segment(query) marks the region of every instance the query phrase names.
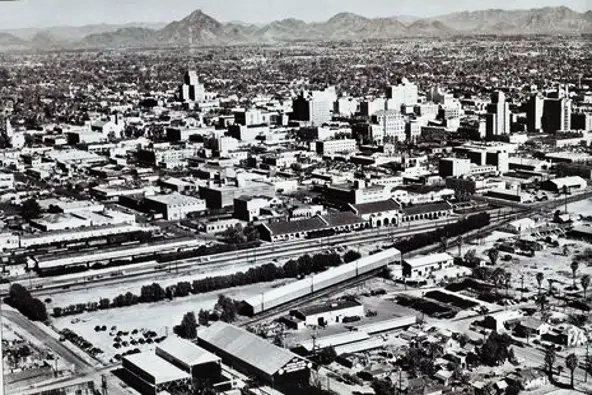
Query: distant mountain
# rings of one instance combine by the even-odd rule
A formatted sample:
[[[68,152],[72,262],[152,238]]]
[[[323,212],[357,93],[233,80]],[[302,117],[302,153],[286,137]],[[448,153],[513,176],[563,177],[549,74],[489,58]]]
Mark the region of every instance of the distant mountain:
[[[100,33],[88,35],[81,41],[78,44],[84,47],[89,48],[116,47],[133,47],[152,46],[156,38],[157,32],[156,30],[138,27],[128,27],[119,29],[113,32]]]
[[[507,11],[499,9],[492,9],[479,11],[455,13],[436,17],[430,20],[438,20],[456,30],[463,33],[510,34],[555,34],[562,33],[569,34],[592,33],[592,21],[590,17],[590,11],[582,14],[565,7],[547,7],[536,9]]]
[[[419,20],[414,22],[407,27],[407,32],[409,35],[428,36],[436,36],[452,34],[457,31],[446,25],[440,21],[436,20],[431,21],[429,20]]]
[[[36,33],[34,37],[30,40],[28,44],[32,47],[38,49],[58,49],[64,47],[64,42],[56,37],[51,33],[47,31],[41,31]]]
[[[45,28],[29,28],[0,30],[0,32],[9,33],[25,40],[32,40],[39,32],[48,33],[55,38],[61,41],[73,42],[81,40],[87,36],[92,34],[96,34],[114,32],[119,29],[137,27],[158,30],[166,26],[166,23],[155,23],[133,22],[125,24],[98,24],[79,26],[57,26]]]
[[[198,9],[181,20],[165,24],[91,25],[79,27],[58,27],[46,29],[19,29],[20,37],[8,31],[0,34],[0,48],[30,47],[39,49],[61,47],[72,47],[95,48],[188,45],[218,45],[269,42],[287,42],[297,40],[349,40],[382,39],[410,36],[442,36],[464,34],[573,34],[592,33],[592,11],[578,13],[566,7],[547,7],[537,9],[508,11],[499,9],[453,13],[432,18],[422,19],[406,16],[383,18],[370,18],[347,12],[337,14],[325,22],[307,22],[292,18],[276,21],[263,25],[251,24],[238,21],[222,23]]]
[[[4,33],[0,32],[0,48],[11,49],[19,49],[26,48],[27,42],[20,38],[8,33]]]
[[[227,43],[233,39],[233,30],[227,30],[223,24],[199,10],[196,10],[182,20],[173,22],[165,26],[162,30],[158,31],[156,37],[159,44],[181,45],[216,44],[220,44]],[[240,33],[238,31],[236,39],[240,37]]]

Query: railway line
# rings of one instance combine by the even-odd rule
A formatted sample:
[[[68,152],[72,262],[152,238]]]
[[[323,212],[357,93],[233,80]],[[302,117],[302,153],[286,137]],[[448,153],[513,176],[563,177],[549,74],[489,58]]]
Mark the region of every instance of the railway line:
[[[115,285],[130,281],[155,280],[187,275],[207,274],[229,269],[242,270],[278,259],[283,259],[300,256],[307,253],[317,253],[329,249],[341,247],[355,248],[370,242],[393,242],[397,238],[411,236],[420,233],[435,230],[433,222],[407,228],[380,228],[363,232],[355,232],[318,239],[297,241],[280,245],[269,244],[255,249],[221,253],[203,258],[193,258],[164,264],[153,261],[126,267],[123,275],[112,277],[88,278],[94,274],[87,272],[77,279],[67,278],[54,278],[49,285],[46,281],[41,287],[35,282],[28,284],[32,294],[38,297],[50,295],[57,290],[67,290],[72,291],[96,288],[102,286]],[[492,213],[491,222],[495,224],[502,220],[508,220],[513,217],[503,213]],[[440,221],[440,226],[455,222],[451,220]],[[6,293],[9,286],[5,285],[1,292]],[[45,278],[36,281],[49,280]]]
[[[29,288],[33,295],[40,296],[48,295],[57,290],[80,290],[118,284],[131,280],[136,281],[149,280],[161,277],[208,273],[228,269],[247,270],[250,264],[254,266],[277,259],[293,257],[339,247],[354,247],[371,242],[393,241],[397,238],[434,230],[435,228],[450,224],[464,216],[457,216],[414,225],[410,223],[397,227],[375,228],[362,231],[328,236],[322,238],[287,241],[280,244],[267,243],[259,247],[246,250],[226,252],[197,258],[190,258],[164,263],[151,261],[95,271],[91,270],[79,274],[45,278],[23,278],[19,281]],[[505,222],[562,205],[566,201],[552,200],[525,207],[515,204],[505,207],[486,210],[490,215],[493,228],[498,227]],[[566,199],[568,203],[592,196],[592,191],[587,193],[571,196]],[[0,295],[7,295],[9,284],[1,284]]]

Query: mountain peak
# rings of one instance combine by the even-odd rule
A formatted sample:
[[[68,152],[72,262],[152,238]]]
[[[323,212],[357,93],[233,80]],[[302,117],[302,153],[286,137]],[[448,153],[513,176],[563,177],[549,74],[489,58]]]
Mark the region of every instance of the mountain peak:
[[[328,24],[337,23],[344,23],[358,21],[365,21],[369,19],[360,15],[349,12],[343,12],[335,15],[327,21]]]

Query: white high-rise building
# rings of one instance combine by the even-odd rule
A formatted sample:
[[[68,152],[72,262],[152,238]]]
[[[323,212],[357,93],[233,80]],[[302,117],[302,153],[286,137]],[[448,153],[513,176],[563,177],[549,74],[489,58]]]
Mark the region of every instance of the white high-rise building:
[[[406,133],[405,124],[406,126],[405,117],[401,113],[395,110],[382,110],[375,113],[372,117],[372,121],[374,125],[378,125],[378,127],[382,129],[384,137],[394,141],[402,142],[406,141]]]
[[[491,97],[492,103],[487,106],[486,129],[486,135],[489,137],[502,135],[506,135],[510,133],[510,114],[509,105],[506,101],[504,92],[498,91],[493,93]]]
[[[331,121],[332,119],[332,115],[333,105],[337,98],[335,87],[329,87],[322,91],[318,91],[302,92],[293,102],[293,108],[292,119],[296,120],[309,122],[314,126],[320,126]]]
[[[409,82],[406,78],[402,78],[397,85],[387,87],[387,108],[394,110],[401,110],[401,105],[411,106],[415,106],[418,102],[418,88],[416,84]]]
[[[184,84],[180,86],[180,97],[181,101],[188,102],[204,102],[205,100],[206,94],[204,85],[200,83],[196,71],[186,71],[184,78]]]

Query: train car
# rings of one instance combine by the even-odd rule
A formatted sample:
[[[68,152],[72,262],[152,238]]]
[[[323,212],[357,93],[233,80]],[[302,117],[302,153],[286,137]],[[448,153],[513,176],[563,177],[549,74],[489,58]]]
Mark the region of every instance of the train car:
[[[399,250],[392,248],[380,252],[370,256],[363,257],[355,261],[329,269],[323,272],[289,284],[271,290],[244,300],[241,302],[241,312],[245,315],[252,316],[327,288],[380,268],[385,267],[392,263],[399,263],[401,259],[401,254]]]

